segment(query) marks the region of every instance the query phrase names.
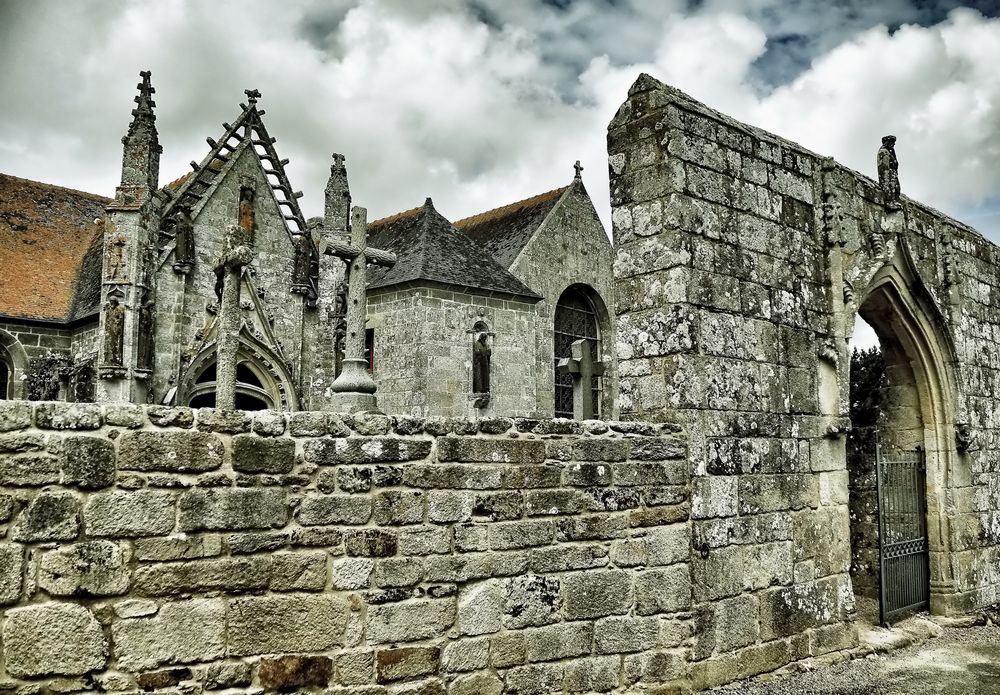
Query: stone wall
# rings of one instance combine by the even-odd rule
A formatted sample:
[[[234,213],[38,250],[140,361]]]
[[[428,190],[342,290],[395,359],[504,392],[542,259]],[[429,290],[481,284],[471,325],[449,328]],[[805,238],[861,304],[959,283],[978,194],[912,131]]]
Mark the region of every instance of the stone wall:
[[[572,692],[673,692],[766,671],[788,660],[852,645],[852,633],[831,598],[841,586],[832,580],[815,581],[809,594],[798,595],[792,585],[790,527],[772,512],[746,524],[696,525],[694,547],[689,513],[698,519],[748,498],[734,494],[709,497],[690,485],[684,435],[673,425],[562,420],[353,417],[323,413],[229,412],[164,407],[0,401],[0,510],[5,538],[0,547],[0,639],[3,651],[1,686],[14,692],[159,689],[192,682],[207,690],[329,688],[326,692],[374,695],[473,695]],[[777,491],[760,488],[753,499],[770,510]],[[744,562],[737,568],[729,562],[736,551]]]
[[[378,386],[379,407],[386,413],[415,416],[490,417],[498,413],[507,416],[535,416],[537,376],[536,344],[539,332],[535,306],[522,300],[476,294],[470,291],[417,285],[369,292],[367,306],[367,327],[374,330],[375,343],[374,378]],[[472,397],[472,356],[476,322],[485,322],[491,333],[491,399],[486,407],[476,410]]]
[[[888,444],[922,451],[927,463],[927,520],[929,529],[931,610],[939,614],[970,610],[997,602],[1000,577],[998,430],[996,339],[1000,318],[995,307],[1000,251],[972,229],[906,197],[893,207],[872,180],[781,138],[736,121],[643,74],[609,126],[622,417],[680,422],[689,433],[694,489],[729,504],[692,512],[695,544],[704,536],[719,567],[751,565],[755,555],[739,545],[740,537],[785,539],[790,545],[777,556],[779,594],[793,601],[810,601],[817,587],[827,586],[830,611],[849,611],[852,593],[847,574],[851,538],[866,535],[850,514],[844,431],[851,427],[847,405],[850,339],[858,314],[874,327],[882,343],[889,382],[885,429]],[[776,589],[731,588],[745,602],[765,608],[764,598]],[[853,487],[855,492],[872,489],[867,481]],[[906,161],[899,175],[906,190]],[[873,166],[879,142],[872,143]]]

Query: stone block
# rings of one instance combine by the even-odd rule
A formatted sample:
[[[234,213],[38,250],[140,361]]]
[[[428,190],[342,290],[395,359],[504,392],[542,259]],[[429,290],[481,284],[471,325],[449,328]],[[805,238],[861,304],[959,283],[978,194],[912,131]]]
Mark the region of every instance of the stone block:
[[[305,442],[303,448],[305,462],[321,465],[390,463],[420,460],[426,458],[431,452],[432,444],[430,440],[407,439],[392,437],[352,437],[348,438],[321,438]]]
[[[333,586],[339,590],[353,590],[369,588],[375,565],[375,560],[368,558],[349,557],[351,558],[342,558],[334,561],[333,570]]]
[[[200,408],[196,410],[197,425],[199,430],[210,432],[216,432],[228,434],[236,434],[249,432],[252,424],[252,414],[242,411],[211,408]]]
[[[632,579],[628,572],[620,570],[594,570],[569,574],[561,578],[561,595],[563,606],[563,615],[568,619],[594,618],[617,614],[627,613],[632,605]]]
[[[278,474],[291,472],[295,462],[295,441],[291,439],[279,438],[270,438],[244,434],[233,437],[232,442],[232,465],[234,470],[246,473],[267,473]]]
[[[266,410],[254,412],[253,419],[252,431],[257,434],[263,436],[281,436],[286,431],[286,413],[278,411]],[[287,413],[288,418],[299,413]]]
[[[523,497],[521,491],[506,491],[502,492],[483,492],[475,494],[475,505],[473,511],[474,516],[486,517],[493,521],[502,521],[518,519],[522,517],[524,508]]]
[[[22,429],[26,429],[31,426],[32,418],[32,407],[31,403],[22,401],[6,400],[0,400],[0,432],[7,432]]]
[[[416,556],[435,554],[443,554],[451,552],[451,532],[449,528],[436,526],[432,527],[405,528],[399,531],[397,540],[399,553],[403,555]]]
[[[594,487],[610,485],[612,480],[612,467],[606,463],[584,463],[576,462],[567,466],[564,479],[567,486]]]
[[[549,544],[553,541],[555,528],[554,523],[550,521],[516,521],[507,523],[499,523],[490,525],[487,530],[490,548],[494,550],[500,550],[517,549]]]
[[[545,442],[540,440],[514,440],[467,438],[449,438],[438,439],[438,460],[442,462],[483,463],[543,463],[546,456]]]
[[[24,550],[22,546],[14,544],[2,543],[0,547],[0,605],[8,605],[17,602],[21,596],[24,571]]]
[[[261,686],[268,690],[286,691],[313,686],[324,687],[329,683],[333,673],[333,661],[326,656],[284,655],[277,657],[266,657],[261,659],[258,668],[258,674]]]
[[[849,582],[843,574],[803,584],[773,589],[760,593],[760,623],[761,639],[765,641],[800,633],[812,627],[845,620],[849,611],[853,609],[853,595]]]
[[[602,567],[608,565],[608,550],[601,544],[559,544],[533,549],[529,553],[529,565],[532,570],[541,574]]]
[[[198,536],[184,537],[156,538],[141,538],[134,541],[135,556],[138,561],[166,561],[203,558],[216,556],[222,554],[222,541],[220,536],[203,534]]]
[[[225,652],[225,605],[221,599],[186,599],[182,601],[163,604],[155,615],[118,620],[112,624],[111,631],[118,667],[125,670],[136,671],[154,668],[166,664],[190,663],[221,658]]]
[[[100,428],[103,423],[103,416],[100,404],[56,402],[45,402],[36,404],[35,411],[35,425],[41,429],[70,430],[92,430]]]
[[[391,526],[421,523],[424,519],[425,493],[419,490],[385,490],[374,495],[373,506],[373,522],[380,526]]]
[[[458,621],[460,633],[464,635],[480,635],[493,633],[500,630],[504,604],[504,596],[498,583],[494,582],[484,582],[464,589],[460,593],[458,608]]]
[[[490,653],[492,665],[496,668],[504,668],[526,663],[526,647],[524,633],[519,631],[508,631],[490,637]]]
[[[503,691],[503,683],[495,674],[487,672],[481,672],[455,678],[449,686],[449,695],[500,695]]]
[[[134,491],[111,491],[92,494],[88,499],[83,511],[84,522],[86,533],[91,536],[117,537],[116,536],[128,537],[162,535],[172,532],[175,522],[174,494],[168,492],[142,489]]]
[[[373,679],[374,661],[374,651],[367,649],[359,649],[355,650],[339,650],[335,657],[336,675],[336,682],[347,685],[362,685],[370,683]]]
[[[526,653],[528,662],[549,661],[575,657],[591,653],[594,633],[594,623],[582,622],[566,622],[525,630]]]
[[[12,454],[0,453],[0,485],[22,487],[30,487],[46,485],[60,482],[62,473],[59,459],[54,455],[41,451],[26,451]],[[0,452],[5,447],[0,442]],[[39,444],[38,449],[43,445]]]
[[[159,405],[149,405],[146,410],[147,416],[152,424],[159,427],[168,427],[191,428],[194,423],[194,411],[188,407],[171,407]]]
[[[284,491],[280,489],[215,488],[206,490],[191,490],[184,493],[179,500],[179,526],[182,531],[223,530],[238,530],[272,528],[284,526],[288,519],[288,507]]]
[[[104,405],[104,411],[106,424],[110,427],[122,427],[130,429],[137,429],[143,427],[146,423],[145,409],[142,405],[125,403],[109,403]]]
[[[323,652],[344,644],[344,635],[350,613],[350,607],[346,597],[330,594],[311,595],[303,594],[246,597],[230,600],[228,610],[228,655],[241,656],[287,652]]]
[[[288,414],[289,426],[289,433],[294,437],[319,437],[328,434],[327,425],[327,414],[322,412],[293,412]]]
[[[128,565],[130,552],[121,544],[101,539],[62,547],[56,550],[46,552],[42,555],[38,572],[38,581],[40,588],[55,596],[107,596],[123,594],[128,591],[131,573]]]
[[[627,685],[638,683],[660,684],[687,678],[688,674],[688,667],[685,650],[677,649],[675,650],[666,650],[650,651],[626,656],[623,663],[623,682]]]
[[[177,668],[175,669],[167,669],[139,674],[136,678],[136,684],[144,691],[150,691],[160,689],[172,688],[187,680],[192,680],[193,674],[189,668]]]
[[[549,624],[560,620],[559,614],[562,604],[559,579],[531,574],[527,574],[505,581],[505,592],[503,625],[508,629],[518,629],[528,626]]]
[[[449,641],[442,651],[441,664],[441,670],[445,673],[465,672],[480,669],[486,669],[489,663],[489,637],[479,637],[471,639],[459,639]]]
[[[440,659],[441,655],[439,647],[404,647],[391,649],[379,649],[375,655],[375,665],[376,683],[388,683],[401,680],[416,679],[425,676],[436,675],[440,668]]]
[[[612,656],[603,656],[574,659],[566,664],[563,685],[566,692],[574,693],[610,692],[618,687],[620,681],[621,671],[620,659]]]
[[[63,484],[73,485],[86,489],[95,489],[109,486],[114,483],[116,475],[116,464],[114,447],[110,440],[97,437],[75,436],[63,439],[63,453],[65,457]]]
[[[452,523],[469,521],[472,517],[476,501],[476,493],[464,491],[430,491],[428,495],[428,520],[437,523]]]
[[[627,460],[632,449],[632,440],[624,439],[598,439],[581,439],[573,442],[573,455],[575,460],[585,462],[610,462]]]
[[[380,587],[408,587],[416,585],[423,579],[423,564],[413,558],[398,557],[383,559],[376,561],[375,572],[375,582]]]
[[[549,695],[562,691],[563,671],[563,664],[534,664],[512,668],[505,675],[505,695]]]
[[[648,615],[660,613],[672,613],[689,609],[691,602],[691,581],[688,564],[679,564],[661,569],[649,569],[637,573],[635,580],[635,602],[636,612],[640,615]]]
[[[210,664],[203,669],[203,679],[205,687],[212,690],[219,689],[245,687],[250,685],[252,681],[252,665],[244,662],[222,662]]]
[[[78,498],[71,492],[40,492],[28,504],[14,522],[10,534],[11,540],[25,542],[62,541],[75,539],[79,532],[79,520],[80,506]]]
[[[304,526],[347,524],[364,524],[368,522],[372,513],[372,503],[368,497],[357,495],[309,495],[303,499],[298,512],[298,522]]]
[[[82,606],[65,603],[45,603],[8,610],[2,632],[6,672],[15,677],[33,677],[49,675],[80,675],[105,667],[108,649],[102,628],[92,613]]]
[[[348,530],[344,535],[345,548],[348,555],[368,557],[388,557],[396,554],[398,545],[396,537],[393,533],[376,529]]]
[[[658,642],[660,625],[659,618],[652,617],[614,616],[599,620],[595,625],[595,652],[601,654],[613,654],[645,651],[655,648]]]
[[[119,468],[123,470],[177,472],[202,472],[218,469],[223,463],[224,445],[217,436],[201,432],[137,431],[124,433],[119,440]]]
[[[413,641],[443,636],[448,629],[454,624],[456,615],[456,604],[453,598],[437,600],[430,599],[370,606],[367,613],[366,636],[369,643],[376,644]]]

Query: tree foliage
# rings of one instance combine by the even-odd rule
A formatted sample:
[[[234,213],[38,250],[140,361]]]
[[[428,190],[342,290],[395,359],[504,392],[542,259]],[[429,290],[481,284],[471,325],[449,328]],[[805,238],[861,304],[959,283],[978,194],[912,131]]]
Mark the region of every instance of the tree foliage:
[[[876,425],[883,410],[885,395],[884,389],[888,386],[884,360],[879,346],[863,350],[855,349],[852,354],[850,372],[850,415],[854,427],[871,427]]]

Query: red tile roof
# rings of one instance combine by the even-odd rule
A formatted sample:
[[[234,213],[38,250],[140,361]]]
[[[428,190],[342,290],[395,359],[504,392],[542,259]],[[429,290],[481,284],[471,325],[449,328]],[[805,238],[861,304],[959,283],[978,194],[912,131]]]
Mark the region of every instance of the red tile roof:
[[[110,200],[101,196],[7,175],[0,173],[0,315],[65,322],[84,316],[95,310],[99,301],[104,211]]]

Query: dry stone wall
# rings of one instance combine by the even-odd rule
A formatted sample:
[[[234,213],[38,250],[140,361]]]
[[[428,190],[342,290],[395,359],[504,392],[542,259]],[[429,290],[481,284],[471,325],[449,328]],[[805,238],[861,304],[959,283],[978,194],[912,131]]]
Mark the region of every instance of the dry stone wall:
[[[759,610],[755,598],[734,596],[746,585],[769,586],[773,557],[793,552],[782,528],[740,527],[747,542],[764,532],[774,541],[738,571],[692,582],[693,563],[717,563],[692,550],[690,510],[733,503],[691,495],[685,437],[674,425],[563,420],[354,417],[323,413],[231,412],[150,406],[0,401],[0,633],[3,659],[0,686],[7,692],[244,690],[316,689],[364,695],[592,692],[667,692],[708,681],[695,656],[705,650],[730,653],[729,679],[769,669],[788,654],[805,655],[824,633],[797,632],[800,623],[769,613],[767,635],[746,621]],[[707,601],[726,607],[709,621],[698,606]],[[822,602],[827,586],[818,583],[814,599]]]

